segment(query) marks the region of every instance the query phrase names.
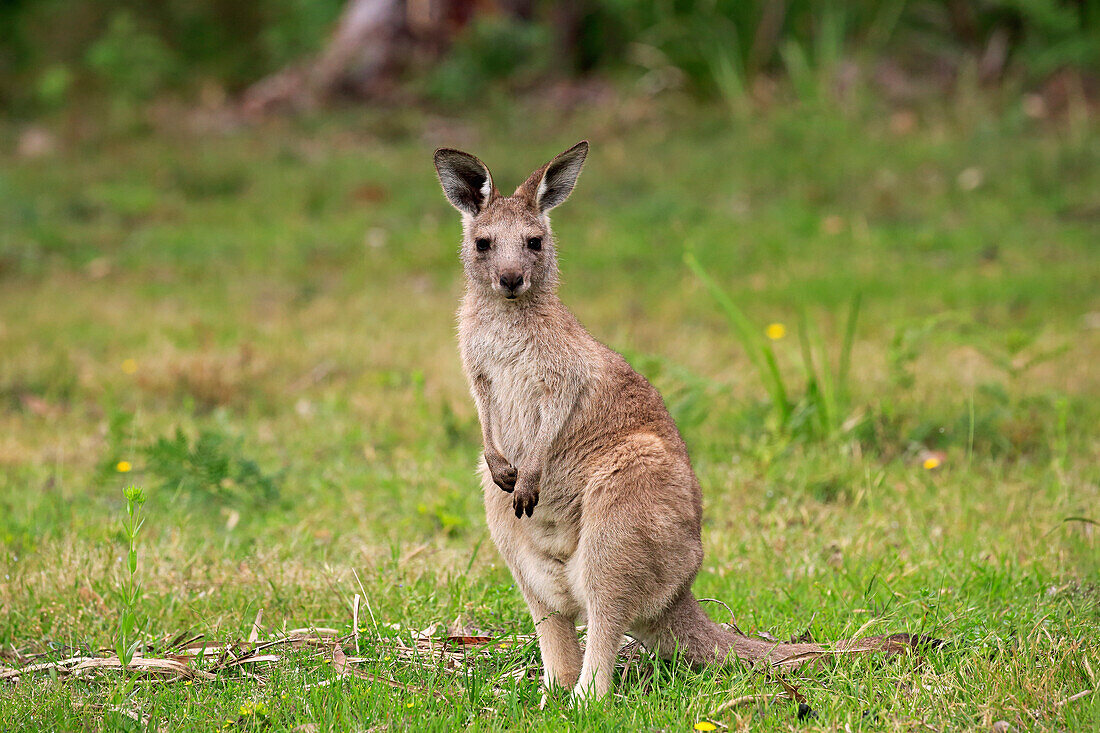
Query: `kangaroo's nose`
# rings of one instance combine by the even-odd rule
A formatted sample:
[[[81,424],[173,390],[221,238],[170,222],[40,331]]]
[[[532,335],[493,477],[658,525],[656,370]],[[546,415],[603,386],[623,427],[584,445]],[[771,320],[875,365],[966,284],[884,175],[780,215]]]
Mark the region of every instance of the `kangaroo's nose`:
[[[499,281],[501,286],[505,289],[510,291],[514,291],[523,285],[523,278],[522,273],[516,272],[506,272],[501,274]]]

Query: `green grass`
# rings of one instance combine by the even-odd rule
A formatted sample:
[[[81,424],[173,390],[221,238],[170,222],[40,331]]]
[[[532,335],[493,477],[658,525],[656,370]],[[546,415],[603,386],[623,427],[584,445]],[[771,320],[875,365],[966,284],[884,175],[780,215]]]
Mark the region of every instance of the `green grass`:
[[[125,485],[145,488],[134,611],[140,637],[159,642],[189,630],[213,641],[245,640],[261,607],[267,631],[316,625],[350,633],[352,596],[365,597],[385,639],[360,615],[362,669],[407,687],[348,678],[323,686],[333,667],[304,648],[258,672],[222,671],[215,682],[166,683],[112,674],[74,681],[39,673],[0,688],[0,729],[141,727],[113,709],[139,711],[149,727],[366,730],[376,728],[689,729],[730,697],[781,691],[775,682],[739,669],[696,671],[643,658],[617,685],[615,698],[583,710],[554,697],[542,711],[526,607],[487,537],[473,468],[480,436],[454,347],[454,313],[461,290],[457,220],[435,183],[430,150],[445,143],[477,152],[504,187],[583,136],[594,148],[573,199],[554,215],[564,275],[563,297],[596,336],[622,352],[661,389],[686,438],[705,493],[705,560],[694,592],[726,601],[744,630],[827,639],[900,630],[933,634],[949,644],[917,660],[845,660],[795,677],[818,717],[801,723],[791,702],[735,708],[712,719],[735,729],[984,729],[1001,719],[1020,729],[1092,730],[1100,721],[1100,693],[1057,704],[1100,683],[1100,560],[1096,525],[1070,517],[1100,520],[1100,199],[1100,128],[1095,124],[1030,121],[1013,101],[980,99],[918,108],[911,132],[874,104],[848,113],[807,106],[729,117],[723,109],[625,100],[610,112],[503,108],[457,122],[411,111],[346,112],[199,135],[178,122],[122,130],[83,119],[55,119],[61,150],[33,161],[0,156],[0,643],[7,668],[114,646],[123,613]],[[770,344],[793,405],[806,391],[799,321],[814,324],[814,353],[838,364],[853,297],[861,297],[844,402],[826,432],[779,427],[765,386],[707,289],[683,262],[686,248],[756,328],[783,322],[788,336]],[[493,647],[458,674],[395,655],[392,636],[456,619],[516,644]],[[12,151],[18,127],[0,125],[0,150]],[[529,669],[517,682],[501,673]]]

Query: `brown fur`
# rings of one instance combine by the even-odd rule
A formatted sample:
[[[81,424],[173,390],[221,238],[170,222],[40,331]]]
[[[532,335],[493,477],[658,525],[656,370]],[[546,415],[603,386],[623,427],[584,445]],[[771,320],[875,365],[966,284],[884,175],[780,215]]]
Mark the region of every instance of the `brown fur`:
[[[663,655],[677,654],[694,664],[720,663],[733,658],[782,666],[796,664],[825,652],[818,644],[776,644],[746,637],[717,625],[706,616],[690,589],[701,563],[701,492],[682,438],[656,390],[621,357],[591,336],[557,297],[558,269],[547,211],[568,197],[588,149],[582,142],[538,170],[508,198],[499,194],[485,165],[469,154],[443,149],[436,152],[436,166],[447,197],[463,214],[462,258],[468,286],[458,315],[460,352],[482,424],[485,461],[480,465],[489,531],[527,601],[537,629],[547,686],[571,687],[577,697],[606,695],[611,685],[613,665],[626,631]],[[892,641],[868,640],[839,646],[845,652],[889,648]],[[574,626],[587,618],[587,646],[582,654]],[[542,239],[539,252],[528,246],[533,237]],[[504,286],[519,277],[524,285],[515,289]],[[478,252],[477,241],[489,241],[490,249]]]

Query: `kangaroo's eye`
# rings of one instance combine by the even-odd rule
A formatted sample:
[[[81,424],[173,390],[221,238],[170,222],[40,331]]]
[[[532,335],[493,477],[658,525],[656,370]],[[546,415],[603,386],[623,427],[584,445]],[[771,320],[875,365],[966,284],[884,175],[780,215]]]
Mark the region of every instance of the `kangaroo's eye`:
[[[527,240],[527,247],[534,251],[540,251],[542,248],[542,237],[532,237]]]
[[[475,244],[477,251],[482,252],[486,251],[490,249],[490,240],[487,238],[478,238],[475,240]]]

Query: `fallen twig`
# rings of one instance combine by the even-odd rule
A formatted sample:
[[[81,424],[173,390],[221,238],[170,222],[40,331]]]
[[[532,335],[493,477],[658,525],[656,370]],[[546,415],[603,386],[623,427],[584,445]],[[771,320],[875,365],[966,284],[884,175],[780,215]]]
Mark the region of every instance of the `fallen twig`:
[[[1064,706],[1079,699],[1086,697],[1092,693],[1092,689],[1086,689],[1055,703],[1055,707],[1059,708]]]

